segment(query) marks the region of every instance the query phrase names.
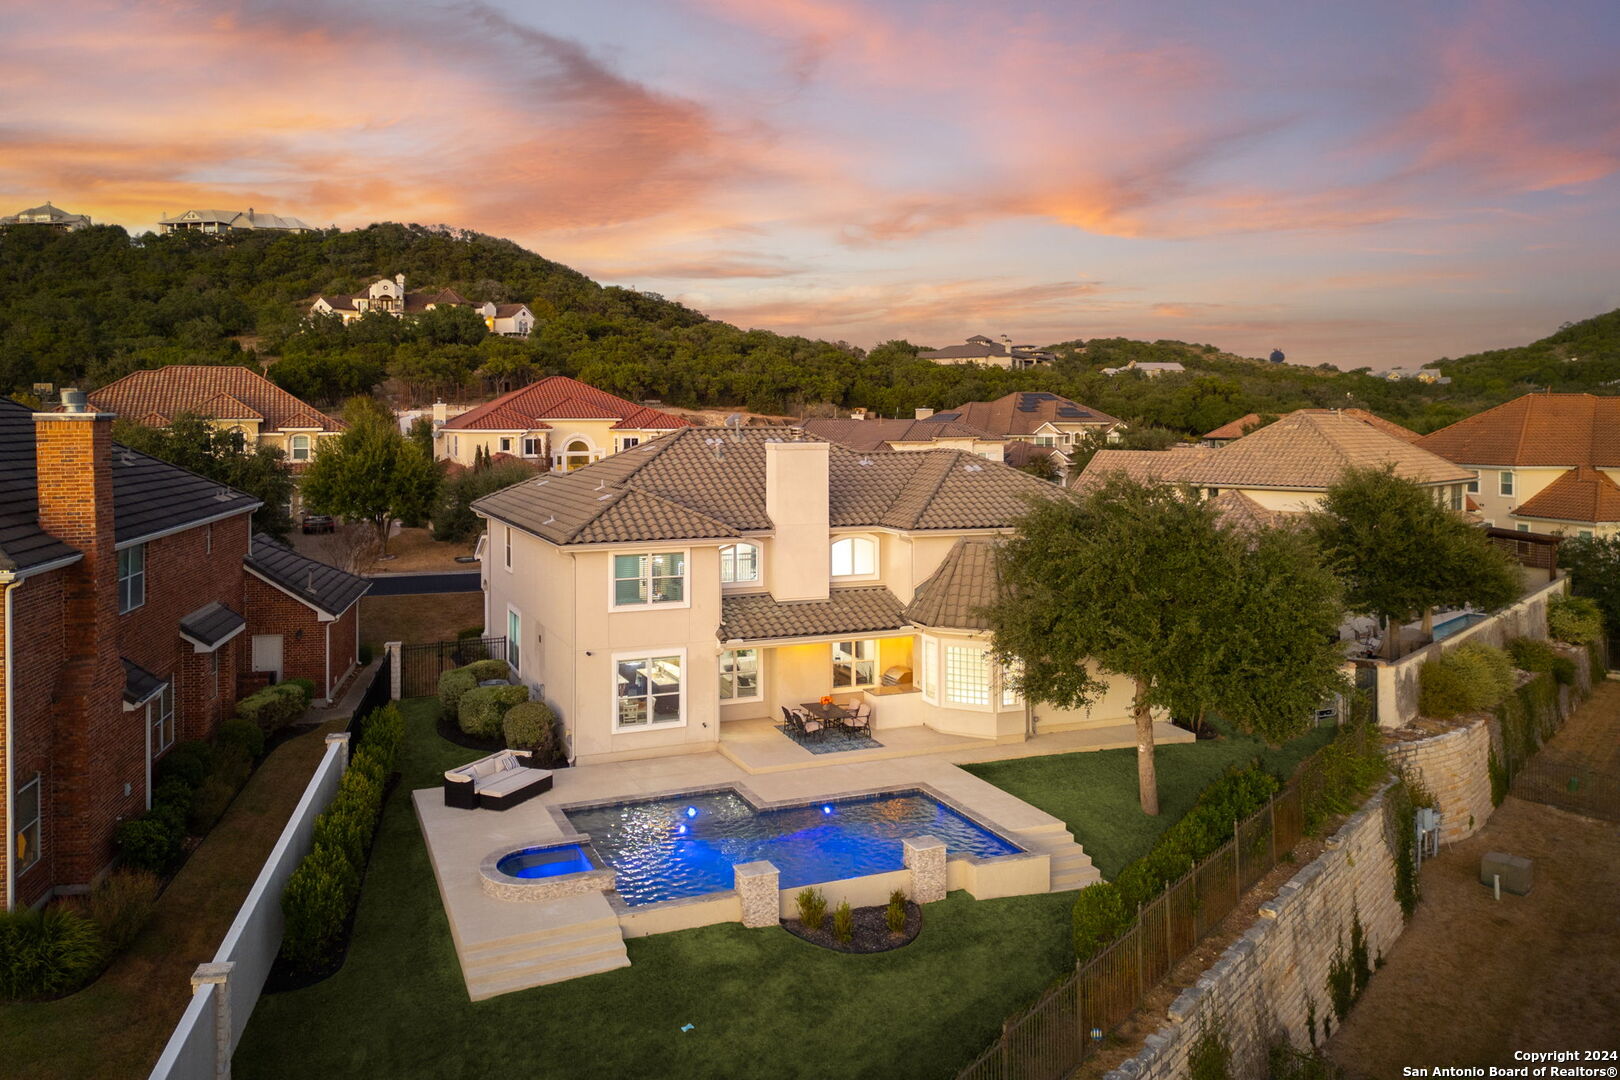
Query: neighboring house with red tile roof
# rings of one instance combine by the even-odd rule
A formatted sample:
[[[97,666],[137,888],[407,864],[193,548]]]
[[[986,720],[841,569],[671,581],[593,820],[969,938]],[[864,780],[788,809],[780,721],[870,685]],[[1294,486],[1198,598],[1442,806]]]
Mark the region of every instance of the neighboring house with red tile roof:
[[[211,419],[221,429],[239,431],[248,444],[263,444],[282,451],[295,473],[305,470],[323,440],[338,437],[346,427],[342,421],[314,408],[248,367],[216,365],[173,365],[134,372],[87,395],[91,405],[150,426],[165,426],[180,414],[195,414]]]
[[[691,426],[686,420],[668,412],[631,402],[566,376],[550,376],[455,416],[435,417],[435,458],[471,466],[479,449],[487,455],[510,454],[552,470],[573,470],[643,443],[662,434]]]
[[[1334,413],[1363,421],[1394,437],[1413,443],[1422,438],[1419,434],[1365,410],[1350,408],[1346,409],[1315,409],[1295,410],[1301,412]],[[1214,447],[1227,444],[1260,427],[1262,417],[1256,413],[1250,413],[1210,431],[1203,436],[1203,444]]]
[[[1620,482],[1620,397],[1573,393],[1527,394],[1422,437],[1417,444],[1477,473],[1477,483],[1470,487],[1487,522],[1520,530],[1552,533],[1610,535],[1618,531],[1615,522],[1599,517],[1612,512],[1612,500],[1598,473],[1611,482]]]
[[[1291,413],[1222,447],[1161,451],[1098,451],[1076,482],[1077,486],[1090,485],[1109,472],[1124,472],[1139,479],[1191,484],[1212,498],[1234,489],[1266,511],[1297,512],[1315,507],[1324,492],[1351,468],[1392,467],[1397,475],[1434,490],[1437,499],[1461,512],[1465,506],[1466,486],[1474,474],[1369,422],[1332,411],[1305,410]]]
[[[870,418],[807,418],[799,424],[808,433],[858,451],[885,449],[894,450],[959,449],[996,461],[1003,461],[1006,441],[963,423],[920,420]]]
[[[336,294],[319,294],[311,305],[310,315],[337,315],[346,325],[371,312],[378,312],[398,318],[419,314],[443,306],[468,307],[482,316],[490,332],[502,336],[527,337],[535,325],[534,315],[526,304],[471,301],[452,289],[410,292],[406,288],[404,274],[396,274],[393,279],[381,278],[364,291],[350,295]]]
[[[723,427],[680,430],[571,473],[527,480],[480,499],[472,509],[489,523],[484,570],[486,628],[506,637],[519,678],[543,692],[564,723],[572,756],[583,762],[721,750],[729,724],[782,721],[782,710],[832,695],[871,706],[875,733],[916,725],[990,745],[1026,738],[1027,709],[990,655],[981,608],[997,595],[993,545],[1027,511],[1031,498],[1071,498],[1057,486],[962,450],[853,450],[790,427]],[[1130,716],[1131,688],[1120,679],[1089,711],[1036,706],[1040,731],[1125,724]]]

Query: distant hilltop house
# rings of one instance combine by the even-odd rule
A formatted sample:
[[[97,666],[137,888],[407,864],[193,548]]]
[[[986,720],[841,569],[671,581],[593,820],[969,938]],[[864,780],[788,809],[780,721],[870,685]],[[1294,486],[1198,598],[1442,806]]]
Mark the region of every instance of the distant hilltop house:
[[[490,331],[501,336],[526,337],[536,323],[531,310],[523,303],[499,304],[489,301],[475,302],[448,288],[432,292],[408,292],[404,274],[396,274],[393,279],[379,279],[362,292],[351,295],[319,295],[312,305],[310,314],[336,314],[346,325],[370,312],[380,312],[397,318],[419,314],[441,306],[467,307],[481,315]]]
[[[218,210],[190,210],[180,215],[159,219],[159,228],[165,234],[188,231],[215,234],[238,231],[265,230],[299,233],[314,231],[313,227],[295,217],[258,213],[251,207],[244,211]]]
[[[1425,384],[1448,385],[1452,382],[1449,377],[1443,376],[1439,370],[1425,367],[1416,369],[1396,367],[1370,373],[1373,377],[1390,381],[1410,380]]]
[[[1186,369],[1180,362],[1141,362],[1133,360],[1123,367],[1105,368],[1101,369],[1101,374],[1112,377],[1121,374],[1135,372],[1149,378],[1167,374],[1176,374],[1185,373]]]
[[[971,363],[1018,370],[1052,362],[1055,358],[1055,354],[1027,345],[1002,344],[982,335],[976,335],[968,338],[963,345],[919,352],[918,357],[940,363],[965,364]]]
[[[20,211],[16,214],[0,217],[0,227],[15,225],[41,225],[62,231],[73,231],[91,226],[92,222],[88,215],[76,214],[55,207],[48,201],[43,205]]]
[[[571,471],[647,442],[661,435],[691,426],[685,419],[647,406],[634,403],[565,376],[550,376],[453,417],[444,403],[434,404],[434,458],[470,467],[480,452],[491,459],[503,455],[527,461],[543,471]]]

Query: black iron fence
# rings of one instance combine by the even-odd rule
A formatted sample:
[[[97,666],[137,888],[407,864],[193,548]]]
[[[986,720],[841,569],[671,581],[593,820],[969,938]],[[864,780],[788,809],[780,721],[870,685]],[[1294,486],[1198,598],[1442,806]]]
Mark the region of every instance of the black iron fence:
[[[447,641],[403,645],[399,652],[401,697],[406,698],[429,695],[437,692],[439,676],[448,670],[485,659],[506,659],[506,637],[469,638]]]
[[[1620,776],[1597,771],[1585,763],[1563,757],[1552,757],[1544,751],[1526,761],[1514,776],[1511,791],[1518,797],[1588,816],[1620,821]]]
[[[370,676],[370,682],[349,721],[347,729],[351,737],[351,747],[357,746],[363,737],[364,724],[372,712],[387,705],[390,701],[392,668],[390,657],[385,654]]]

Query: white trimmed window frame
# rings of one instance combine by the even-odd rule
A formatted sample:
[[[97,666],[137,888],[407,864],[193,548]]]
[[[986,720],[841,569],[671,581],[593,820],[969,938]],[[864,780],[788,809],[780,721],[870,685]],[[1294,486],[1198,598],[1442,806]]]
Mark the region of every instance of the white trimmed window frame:
[[[880,576],[881,566],[880,558],[881,550],[878,537],[868,534],[852,534],[833,538],[829,551],[829,574],[832,580],[844,582],[877,580]],[[863,550],[862,543],[869,546],[865,549],[870,551],[870,569],[865,571],[860,570],[861,560],[858,554]],[[841,558],[848,568],[848,573],[839,573]],[[847,558],[841,557],[840,547],[848,552]]]
[[[141,543],[119,550],[117,554],[117,573],[119,593],[119,614],[127,613],[144,606],[146,598],[145,577],[145,544]]]
[[[880,649],[877,639],[851,639],[833,642],[829,647],[830,679],[833,689],[840,691],[869,688],[879,685],[879,673],[878,668]],[[839,666],[848,664],[850,682],[839,683]],[[839,657],[840,648],[847,648],[848,658],[841,661]],[[861,679],[863,665],[869,668],[866,679]]]
[[[507,524],[504,528],[504,569],[510,573],[513,569],[513,528]]]
[[[974,645],[946,644],[944,648],[944,666],[942,688],[945,701],[948,705],[980,709],[990,709],[993,699],[993,665],[986,647]]]
[[[720,579],[723,589],[743,588],[757,586],[762,580],[763,547],[759,544],[740,540],[738,543],[725,545],[719,549],[720,569]],[[737,571],[740,564],[738,557],[744,547],[752,551],[752,562],[751,575],[745,578],[737,576]],[[728,572],[731,576],[728,580]]]
[[[1510,470],[1501,470],[1498,475],[1499,479],[1499,495],[1506,497],[1512,497],[1515,493],[1515,473]]]
[[[757,702],[763,699],[762,658],[760,649],[756,648],[725,650],[720,654],[718,683],[720,700],[725,703]],[[752,673],[754,684],[753,694],[738,694],[740,677]],[[752,659],[752,672],[745,672],[738,666],[743,660],[745,654]]]
[[[688,687],[691,672],[685,647],[669,648],[648,648],[611,653],[609,674],[613,714],[611,731],[615,734],[634,733],[682,728],[687,725]],[[649,662],[674,659],[680,668],[677,719],[656,721],[655,695],[650,690],[657,684],[653,678],[648,678],[649,692],[640,696],[647,704],[648,719],[645,723],[622,724],[621,700],[625,697],[619,693],[619,667],[622,662]]]
[[[148,722],[151,729],[151,754],[154,762],[175,744],[174,686],[172,678],[147,705]]]
[[[660,548],[655,550],[633,551],[610,551],[608,557],[609,573],[607,577],[609,611],[614,612],[691,608],[691,550],[687,548]],[[630,557],[647,560],[639,580],[645,585],[647,599],[621,604],[618,599],[618,559]],[[652,584],[656,580],[674,579],[674,575],[656,575],[652,573],[652,560],[659,556],[678,556],[681,561],[681,600],[654,600]],[[626,577],[621,580],[629,581],[637,579]]]
[[[515,672],[521,675],[522,645],[522,616],[519,610],[508,603],[507,609],[506,660]]]
[[[292,434],[289,438],[289,460],[297,462],[308,462],[312,456],[313,440],[309,434]]]

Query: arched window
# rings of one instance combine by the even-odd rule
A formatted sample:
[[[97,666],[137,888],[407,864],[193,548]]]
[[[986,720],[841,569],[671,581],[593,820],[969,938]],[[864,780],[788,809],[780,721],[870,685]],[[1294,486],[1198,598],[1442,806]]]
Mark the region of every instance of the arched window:
[[[296,461],[308,461],[310,457],[311,445],[311,437],[306,434],[296,434],[291,437],[290,443],[291,451],[291,460]]]
[[[753,544],[740,543],[720,548],[721,572],[721,580],[723,584],[750,583],[759,581],[759,548]]]
[[[876,544],[871,539],[863,537],[845,537],[833,543],[831,549],[831,576],[836,577],[849,577],[870,576],[876,573]]]
[[[572,440],[564,447],[564,466],[567,471],[572,471],[591,463],[591,454],[589,444],[583,439],[576,438]]]

